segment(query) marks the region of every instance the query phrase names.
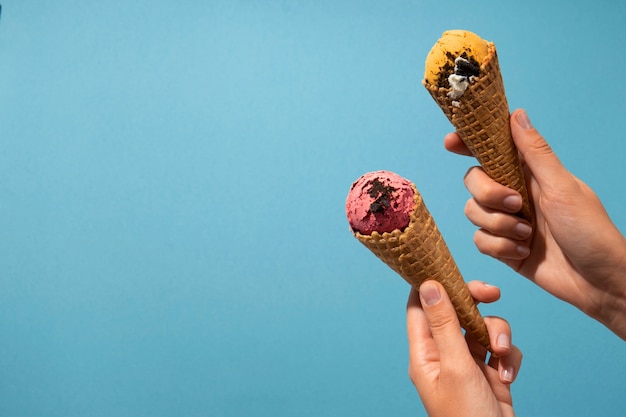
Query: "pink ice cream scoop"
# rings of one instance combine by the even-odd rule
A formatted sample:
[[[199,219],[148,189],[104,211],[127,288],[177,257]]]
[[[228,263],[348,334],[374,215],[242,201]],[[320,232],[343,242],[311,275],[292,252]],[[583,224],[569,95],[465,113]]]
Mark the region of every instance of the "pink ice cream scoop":
[[[346,204],[346,214],[350,225],[353,231],[366,235],[370,235],[375,231],[379,233],[390,232],[397,229],[402,231],[409,225],[410,216],[414,209],[414,192],[410,181],[394,173],[387,171],[375,171],[363,175],[353,183],[347,197]]]

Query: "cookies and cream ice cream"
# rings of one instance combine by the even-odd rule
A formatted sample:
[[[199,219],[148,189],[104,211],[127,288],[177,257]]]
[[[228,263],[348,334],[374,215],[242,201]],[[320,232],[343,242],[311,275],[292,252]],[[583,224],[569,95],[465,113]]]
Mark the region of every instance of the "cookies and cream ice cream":
[[[489,43],[473,33],[465,30],[450,30],[443,33],[442,37],[437,41],[428,54],[426,59],[424,79],[426,83],[440,87],[450,87],[450,76],[457,75],[453,78],[453,82],[457,82],[462,77],[467,78],[472,75],[477,76],[481,66],[488,54]]]

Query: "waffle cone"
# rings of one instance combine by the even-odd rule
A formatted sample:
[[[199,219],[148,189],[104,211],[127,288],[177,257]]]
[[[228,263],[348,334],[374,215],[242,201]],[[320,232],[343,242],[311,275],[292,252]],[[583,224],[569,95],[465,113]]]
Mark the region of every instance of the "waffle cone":
[[[426,207],[421,196],[413,184],[415,208],[411,215],[408,227],[401,231],[397,229],[391,232],[380,233],[374,232],[370,235],[365,235],[355,232],[357,239],[416,289],[426,280],[433,279],[441,283],[446,290],[453,304],[462,327],[490,351],[489,335],[483,319],[435,222]]]
[[[534,224],[534,213],[527,189],[517,151],[513,142],[509,122],[510,114],[500,70],[495,44],[490,43],[487,57],[481,66],[481,75],[472,83],[461,97],[453,105],[453,100],[447,95],[450,89],[424,83],[424,85],[452,124],[463,141],[489,176],[499,183],[520,192],[523,199],[523,206],[518,215]]]

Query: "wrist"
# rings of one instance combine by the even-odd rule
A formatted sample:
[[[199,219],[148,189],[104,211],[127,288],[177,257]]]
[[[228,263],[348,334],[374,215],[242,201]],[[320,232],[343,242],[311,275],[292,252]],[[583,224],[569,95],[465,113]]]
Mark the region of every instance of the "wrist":
[[[621,245],[616,245],[617,252],[616,260],[617,258],[616,267],[607,282],[609,284],[605,293],[603,308],[599,309],[598,314],[595,318],[606,326],[621,338],[626,341],[626,239],[621,236]]]
[[[597,318],[604,325],[625,341],[626,341],[626,300],[623,296],[622,298],[616,298],[611,304],[611,308],[607,310],[607,314]]]

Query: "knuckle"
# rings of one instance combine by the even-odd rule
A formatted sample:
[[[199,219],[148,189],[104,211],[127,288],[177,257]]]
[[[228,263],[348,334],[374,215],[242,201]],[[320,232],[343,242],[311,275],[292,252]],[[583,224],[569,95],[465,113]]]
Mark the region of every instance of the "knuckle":
[[[451,326],[456,324],[456,316],[450,314],[449,315],[447,311],[443,311],[439,308],[438,311],[433,312],[433,313],[429,320],[432,333],[442,333],[447,331]]]
[[[472,218],[475,211],[476,203],[474,199],[469,199],[466,203],[464,207],[464,213],[467,217],[471,219]]]
[[[492,217],[492,225],[491,232],[498,234],[504,234],[504,232],[511,228],[510,225],[510,217],[506,214],[499,212],[495,212]]]
[[[478,184],[477,185],[475,192],[475,197],[478,201],[485,202],[489,201],[492,194],[492,187],[490,182],[483,181]]]
[[[474,243],[480,253],[497,258],[503,257],[507,258],[511,257],[515,249],[515,244],[510,241],[509,239],[495,236],[482,229],[474,233]]]
[[[535,131],[533,139],[530,143],[530,147],[534,153],[545,155],[549,155],[554,153],[551,147],[543,138],[539,133]]]
[[[476,171],[480,169],[480,168],[476,166],[471,166],[466,172],[464,176],[464,182],[467,186],[467,182],[475,175]]]
[[[509,322],[505,319],[499,316],[485,316],[484,319],[486,324],[489,329],[493,329],[498,332],[510,332],[510,326]]]

